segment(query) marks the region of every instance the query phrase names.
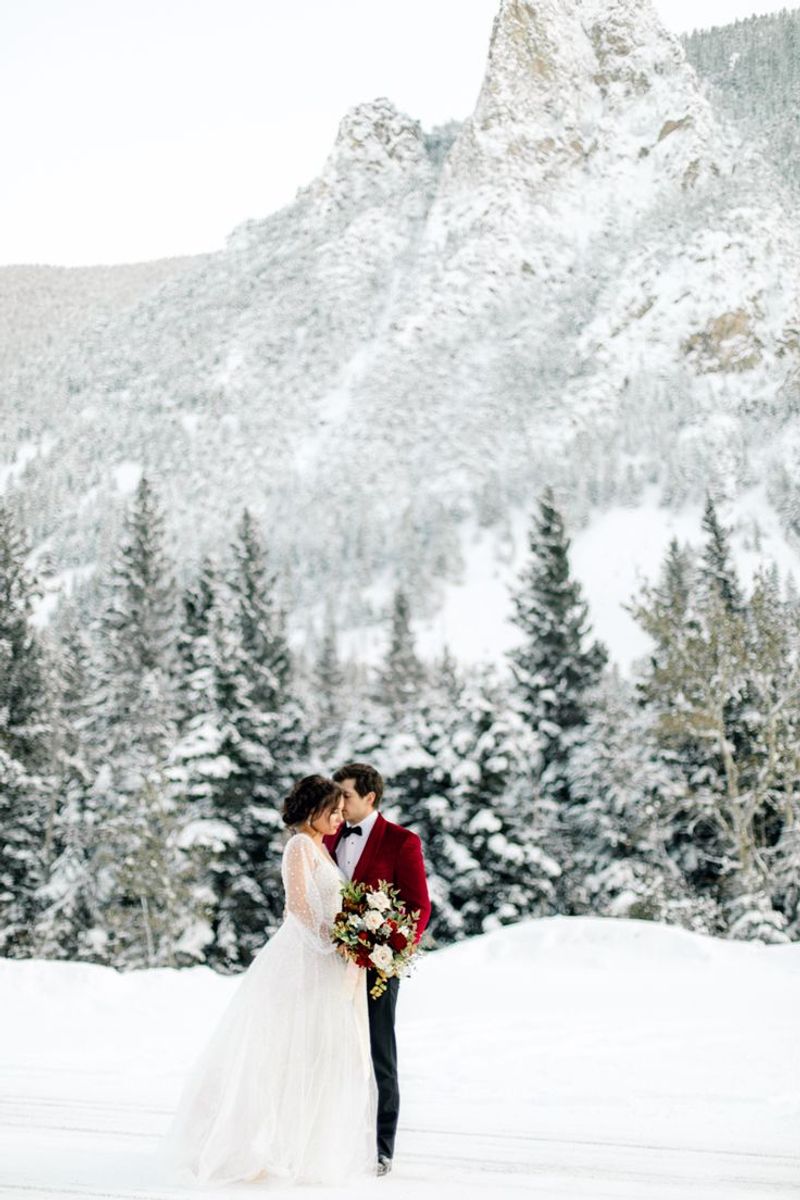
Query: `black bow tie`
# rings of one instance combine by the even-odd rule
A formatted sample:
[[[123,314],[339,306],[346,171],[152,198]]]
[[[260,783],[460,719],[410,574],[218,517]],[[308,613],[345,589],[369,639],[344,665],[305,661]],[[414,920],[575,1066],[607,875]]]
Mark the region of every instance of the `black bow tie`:
[[[343,828],[341,836],[345,838],[353,834],[360,836],[362,836],[362,829],[360,825],[356,825],[350,827],[346,826]]]

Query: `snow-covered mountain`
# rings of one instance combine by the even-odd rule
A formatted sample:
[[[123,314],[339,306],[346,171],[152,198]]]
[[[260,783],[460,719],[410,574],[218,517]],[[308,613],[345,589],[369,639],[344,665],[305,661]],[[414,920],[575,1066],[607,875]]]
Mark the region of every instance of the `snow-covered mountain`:
[[[782,176],[793,193],[795,205],[800,197],[800,125],[797,120],[798,90],[800,86],[800,7],[791,7],[738,20],[726,25],[696,30],[680,37],[688,58],[703,80],[713,104],[732,117],[750,141],[758,144],[760,150]]]
[[[675,508],[709,487],[733,499],[765,483],[769,502],[792,525],[800,370],[800,240],[780,181],[712,110],[678,40],[661,26],[648,0],[501,0],[476,111],[460,126],[427,132],[383,98],[349,112],[319,176],[286,209],[234,230],[224,251],[189,262],[126,308],[83,329],[67,348],[36,356],[15,438],[28,457],[10,483],[37,545],[63,570],[102,560],[115,536],[130,482],[143,466],[157,479],[180,555],[221,550],[244,503],[263,520],[290,607],[306,612],[334,587],[342,622],[367,623],[382,601],[375,581],[403,579],[428,617],[470,568],[467,542],[478,530],[506,566],[518,554],[520,519],[545,482],[554,482],[575,528],[612,503],[634,505],[655,493]]]
[[[0,406],[0,486],[3,480],[2,468],[9,468],[8,453],[33,431],[57,423],[57,412],[39,412],[37,403],[45,398],[43,379],[89,326],[102,326],[197,259],[178,257],[141,263],[73,268],[38,265],[0,266],[0,377],[3,389],[3,402]]]

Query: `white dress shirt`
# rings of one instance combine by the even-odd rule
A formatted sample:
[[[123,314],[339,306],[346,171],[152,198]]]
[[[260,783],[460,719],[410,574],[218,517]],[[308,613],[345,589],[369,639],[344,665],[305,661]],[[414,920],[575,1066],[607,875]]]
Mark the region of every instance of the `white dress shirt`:
[[[348,827],[359,825],[362,831],[361,836],[354,834],[340,840],[336,848],[335,855],[338,864],[348,879],[352,880],[353,874],[378,815],[378,811],[374,810],[364,820],[357,822],[345,822]]]

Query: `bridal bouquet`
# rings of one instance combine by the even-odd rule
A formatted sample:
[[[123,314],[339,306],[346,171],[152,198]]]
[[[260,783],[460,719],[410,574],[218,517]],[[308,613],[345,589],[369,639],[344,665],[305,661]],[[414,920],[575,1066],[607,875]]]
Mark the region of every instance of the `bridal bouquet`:
[[[399,898],[397,890],[382,879],[376,888],[353,881],[343,884],[341,909],[333,922],[332,937],[338,952],[364,969],[374,968],[378,977],[369,994],[375,999],[385,991],[388,978],[404,974],[416,949],[415,935],[419,911],[408,913]]]

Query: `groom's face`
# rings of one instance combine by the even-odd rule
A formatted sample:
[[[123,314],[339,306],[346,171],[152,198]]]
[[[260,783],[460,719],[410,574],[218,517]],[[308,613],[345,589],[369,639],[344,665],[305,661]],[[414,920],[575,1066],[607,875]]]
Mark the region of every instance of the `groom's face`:
[[[349,823],[354,824],[366,818],[374,809],[375,792],[369,792],[365,796],[361,796],[356,789],[355,780],[351,779],[340,781],[339,785],[343,790],[344,794],[343,813],[344,817]]]

